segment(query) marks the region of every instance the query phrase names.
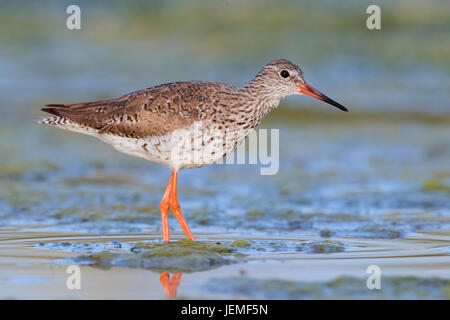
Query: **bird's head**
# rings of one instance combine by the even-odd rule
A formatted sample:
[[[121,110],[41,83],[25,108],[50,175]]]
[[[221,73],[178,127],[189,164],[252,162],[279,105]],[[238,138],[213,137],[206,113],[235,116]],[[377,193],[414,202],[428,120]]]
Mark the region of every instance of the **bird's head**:
[[[272,60],[263,67],[256,76],[254,80],[263,87],[267,88],[269,87],[272,92],[283,97],[285,96],[297,94],[306,94],[332,105],[344,111],[348,111],[348,109],[342,105],[329,98],[306,83],[303,76],[303,73],[299,66],[285,59],[281,59],[277,60]]]

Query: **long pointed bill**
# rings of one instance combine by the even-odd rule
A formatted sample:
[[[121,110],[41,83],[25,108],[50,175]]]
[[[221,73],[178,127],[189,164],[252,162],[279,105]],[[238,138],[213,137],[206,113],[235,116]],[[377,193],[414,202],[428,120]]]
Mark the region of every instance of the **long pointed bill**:
[[[300,93],[309,95],[313,97],[321,100],[325,102],[338,108],[343,111],[348,111],[348,109],[342,105],[336,102],[323,94],[312,87],[305,83],[301,85],[296,86],[300,89]]]

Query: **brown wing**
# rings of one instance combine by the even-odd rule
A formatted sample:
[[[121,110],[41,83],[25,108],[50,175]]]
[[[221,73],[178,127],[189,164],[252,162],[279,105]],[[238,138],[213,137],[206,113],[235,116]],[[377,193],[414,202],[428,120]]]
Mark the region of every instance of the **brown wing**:
[[[199,82],[177,82],[158,86],[133,92],[114,100],[105,100],[64,105],[50,104],[42,110],[62,118],[67,119],[82,126],[99,130],[99,133],[106,133],[137,138],[164,134],[188,125],[199,118],[200,109],[205,106],[205,101],[211,93],[215,91],[212,87],[222,84]]]

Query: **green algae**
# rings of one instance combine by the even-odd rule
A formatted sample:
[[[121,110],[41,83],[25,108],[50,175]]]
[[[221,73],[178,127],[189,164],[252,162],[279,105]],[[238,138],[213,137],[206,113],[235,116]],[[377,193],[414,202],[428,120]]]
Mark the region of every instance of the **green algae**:
[[[445,192],[450,193],[450,185],[445,183],[441,180],[438,178],[430,178],[425,181],[422,186],[422,190],[425,192]]]
[[[113,217],[112,220],[119,221],[129,221],[127,222],[141,221],[145,220],[148,221],[153,220],[147,215],[135,215],[131,213],[128,213],[124,214],[119,214]]]
[[[113,266],[123,267],[148,269],[160,271],[189,272],[193,272],[202,271],[237,262],[244,261],[245,255],[231,255],[233,248],[221,244],[198,242],[187,239],[168,243],[156,243],[140,242],[135,244],[130,250],[132,252],[116,252],[104,251],[97,253],[72,258],[71,261],[80,264],[86,264],[101,268],[107,269]]]
[[[40,204],[48,198],[48,194],[43,190],[30,189],[22,182],[13,181],[15,182],[0,184],[0,201],[5,200],[9,206],[19,206],[23,208],[31,208],[31,206],[35,206]]]
[[[322,254],[323,253],[332,253],[341,252],[345,251],[345,246],[343,243],[335,241],[325,240],[323,241],[322,241],[305,242],[298,246],[297,245],[297,250],[300,251],[304,251],[308,253]]]
[[[106,263],[108,261],[114,256],[112,252],[108,251],[102,251],[100,252],[91,254],[90,257],[92,259],[96,261],[96,265],[102,265]]]
[[[231,244],[232,247],[236,247],[243,248],[249,247],[251,246],[251,242],[247,240],[234,240]]]
[[[358,235],[363,238],[373,238],[390,239],[394,239],[399,238],[403,236],[403,232],[401,230],[379,226],[367,226],[361,229],[362,234],[358,234]]]
[[[248,254],[238,253],[234,253],[233,255],[234,257],[239,259],[243,259],[249,256]]]
[[[127,209],[127,206],[123,204],[118,204],[120,205],[117,205],[113,208],[116,210],[122,211]]]
[[[32,173],[40,177],[46,173],[52,171],[56,171],[60,169],[58,165],[50,161],[31,161],[29,162],[15,162],[11,163],[3,162],[0,167],[0,178],[8,178],[8,179],[20,177],[24,174],[28,173]]]
[[[102,211],[98,209],[89,209],[91,210],[84,211],[81,215],[81,219],[85,220],[98,219],[102,218],[103,214],[104,215]]]
[[[134,252],[138,252],[142,250],[150,250],[161,249],[158,254],[164,255],[164,250],[170,250],[170,255],[174,255],[178,250],[182,256],[186,252],[185,248],[190,249],[208,251],[214,252],[225,255],[230,254],[234,251],[232,247],[216,243],[210,243],[197,241],[193,241],[189,239],[184,239],[173,242],[166,243],[162,243],[138,242],[131,250]]]
[[[60,219],[73,215],[80,211],[81,210],[77,207],[75,206],[71,206],[69,207],[63,208],[59,208],[53,215],[55,218]]]
[[[287,209],[289,210],[278,211],[276,215],[281,218],[285,218],[286,219],[291,218],[297,216],[297,217],[300,216],[300,213],[292,209]]]
[[[100,174],[102,175],[85,176],[70,178],[63,179],[63,183],[70,185],[80,185],[84,184],[103,185],[115,185],[134,184],[134,182],[126,177],[125,176],[109,174]]]
[[[153,205],[144,205],[146,206],[142,206],[134,208],[135,211],[141,213],[159,213],[159,208]]]
[[[167,257],[182,256],[186,256],[191,254],[196,253],[201,250],[189,247],[171,247],[163,248],[165,247],[161,247],[157,248],[153,248],[152,250],[144,251],[143,252],[143,257],[149,258],[156,257]]]
[[[246,213],[246,217],[249,219],[253,220],[264,216],[265,215],[262,211],[255,209],[252,210],[248,210]]]

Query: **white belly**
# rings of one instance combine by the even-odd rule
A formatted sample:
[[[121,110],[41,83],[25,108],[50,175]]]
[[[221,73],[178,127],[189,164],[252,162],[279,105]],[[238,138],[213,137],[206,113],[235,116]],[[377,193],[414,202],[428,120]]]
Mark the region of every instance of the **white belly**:
[[[194,168],[213,163],[227,155],[235,149],[239,142],[243,140],[251,130],[237,130],[229,131],[219,130],[217,125],[202,126],[200,120],[189,127],[176,130],[163,136],[155,136],[143,139],[139,139],[122,137],[109,134],[105,135],[95,135],[100,139],[110,144],[120,151],[127,154],[165,165],[173,169],[178,170],[185,168]]]

